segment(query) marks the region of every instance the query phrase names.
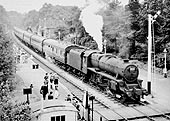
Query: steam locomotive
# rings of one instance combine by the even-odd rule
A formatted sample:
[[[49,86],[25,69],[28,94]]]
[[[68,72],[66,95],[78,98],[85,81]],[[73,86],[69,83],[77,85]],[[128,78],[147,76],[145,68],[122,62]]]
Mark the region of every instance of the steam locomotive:
[[[65,70],[74,72],[74,73],[78,74],[83,77],[85,82],[92,83],[96,86],[99,87],[104,90],[106,89],[110,91],[114,94],[118,94],[120,95],[122,100],[124,101],[127,99],[132,99],[136,101],[140,101],[141,97],[148,94],[147,93],[146,89],[142,88],[142,82],[143,80],[138,79],[139,71],[138,67],[130,62],[131,61],[121,59],[114,55],[110,54],[106,54],[100,51],[96,50],[92,50],[88,48],[73,44],[67,44],[63,42],[51,39],[47,39],[38,35],[27,32],[15,27],[14,30],[15,35],[24,43],[28,46],[32,48],[37,52],[41,54],[46,58],[49,57],[59,64],[63,66],[64,66]]]

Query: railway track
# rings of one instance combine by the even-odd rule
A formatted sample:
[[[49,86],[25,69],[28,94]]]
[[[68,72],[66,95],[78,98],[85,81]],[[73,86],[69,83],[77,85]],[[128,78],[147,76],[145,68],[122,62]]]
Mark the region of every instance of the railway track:
[[[149,105],[143,104],[139,106],[126,106],[117,101],[113,98],[104,94],[103,92],[99,92],[95,90],[88,86],[88,90],[90,93],[90,97],[91,95],[95,96],[94,105],[94,121],[99,121],[99,120],[102,116],[102,120],[106,120],[106,121],[110,120],[133,121],[159,121],[170,120],[169,115],[170,117],[170,111],[165,109],[161,109],[160,105]],[[81,83],[83,82],[79,80],[74,77],[63,71],[62,72],[56,71],[57,66],[55,69],[53,64],[53,68],[49,67],[48,64],[45,64],[46,66],[52,70],[60,75],[63,79],[62,84],[66,86],[77,99],[82,102],[82,98],[84,94],[84,88],[81,88],[83,87],[79,85]],[[34,57],[35,56],[40,59],[37,59],[39,62],[40,63],[44,64],[44,60],[43,62],[41,62],[42,58],[40,57],[38,57],[38,55],[34,53]],[[23,47],[26,51],[30,51],[27,47]],[[77,80],[79,81],[79,84],[74,82],[73,81],[73,80]],[[85,85],[87,89],[87,85],[88,84],[83,84],[84,87]],[[33,52],[28,52],[31,54],[33,54]],[[20,44],[23,46],[25,45]]]
[[[114,99],[116,98],[111,97],[103,92],[99,92],[100,94],[109,99],[110,103],[108,102],[104,102],[101,100],[97,98],[95,99],[93,103],[94,107],[94,113],[97,113],[94,115],[99,115],[99,116],[94,117],[94,121],[98,121],[98,117],[100,116],[107,120],[107,117],[97,110],[102,110],[108,113],[108,111],[111,116],[113,114],[111,113],[118,115],[120,120],[125,121],[136,121],[140,120],[153,121],[169,121],[170,119],[169,114],[168,114],[160,113],[162,112],[158,109],[154,109],[153,107],[149,106],[145,103],[143,102],[139,102],[141,107],[145,107],[145,109],[147,108],[156,112],[157,113],[159,114],[155,115],[149,115],[145,112],[144,112],[137,108],[136,107],[140,105],[131,105],[127,107],[128,106],[121,104],[123,103],[117,102],[119,101]],[[66,79],[66,78],[62,76],[62,78],[64,78],[61,83],[66,86],[69,91],[80,101],[82,102],[83,101],[84,89],[83,89],[79,86]],[[128,108],[132,110],[132,109],[137,112],[141,114],[142,116],[133,117],[129,117],[129,118],[122,115],[118,112],[114,110],[116,108],[114,107],[119,108]],[[37,63],[42,64],[40,61],[37,61],[33,60]],[[92,87],[93,89],[97,91],[96,88]],[[91,96],[92,96],[92,94],[88,95]],[[47,68],[49,68],[48,65]]]

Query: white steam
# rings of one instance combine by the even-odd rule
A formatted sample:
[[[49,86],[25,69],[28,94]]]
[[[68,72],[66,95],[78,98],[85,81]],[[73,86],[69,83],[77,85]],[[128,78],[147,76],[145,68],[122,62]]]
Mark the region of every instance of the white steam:
[[[83,25],[85,28],[86,32],[88,32],[93,38],[97,43],[98,44],[98,48],[101,52],[102,50],[102,32],[101,32],[103,25],[103,20],[102,16],[95,14],[104,6],[100,4],[99,5],[98,1],[94,0],[91,0],[89,5],[85,8],[83,9],[81,13],[80,20],[82,21]]]

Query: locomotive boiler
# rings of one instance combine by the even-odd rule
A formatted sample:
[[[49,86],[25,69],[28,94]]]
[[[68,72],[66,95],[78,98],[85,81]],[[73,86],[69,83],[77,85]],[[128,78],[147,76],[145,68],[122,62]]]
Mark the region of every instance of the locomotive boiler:
[[[102,54],[94,53],[96,54],[92,54],[91,59],[92,66],[108,72],[111,74],[116,76],[116,78],[121,78],[129,83],[133,82],[137,80],[139,74],[139,70],[136,65],[132,64],[130,64],[128,60],[123,60],[119,58],[118,57],[111,54]]]

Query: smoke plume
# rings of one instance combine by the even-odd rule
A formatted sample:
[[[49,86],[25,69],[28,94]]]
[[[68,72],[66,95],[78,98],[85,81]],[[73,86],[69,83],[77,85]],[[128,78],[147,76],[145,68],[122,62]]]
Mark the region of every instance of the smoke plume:
[[[101,32],[103,25],[103,20],[102,16],[98,15],[97,14],[98,11],[103,7],[105,7],[102,4],[95,0],[91,0],[90,2],[89,0],[89,5],[83,9],[81,13],[80,20],[82,21],[83,25],[85,28],[86,32],[90,33],[88,34],[91,35],[98,45],[98,48],[101,52],[102,50],[102,32]]]

